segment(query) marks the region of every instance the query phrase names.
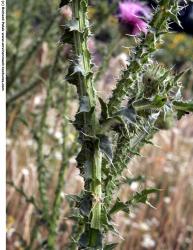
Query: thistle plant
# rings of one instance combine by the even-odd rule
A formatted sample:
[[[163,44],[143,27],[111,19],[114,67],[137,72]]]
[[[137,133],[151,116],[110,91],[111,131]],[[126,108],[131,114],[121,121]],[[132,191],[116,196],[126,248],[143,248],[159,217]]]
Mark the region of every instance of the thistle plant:
[[[88,39],[91,34],[87,16],[88,0],[62,0],[60,7],[67,5],[71,6],[73,15],[72,20],[65,25],[64,35],[62,37],[62,42],[72,44],[74,55],[66,78],[69,83],[76,86],[79,99],[79,108],[73,123],[79,134],[79,142],[81,145],[81,149],[77,157],[77,165],[85,182],[84,189],[79,196],[70,197],[75,203],[74,212],[72,216],[76,223],[73,238],[72,248],[85,249],[113,249],[115,244],[105,244],[105,234],[110,230],[114,230],[111,215],[120,210],[128,211],[130,206],[139,202],[148,203],[148,194],[157,191],[156,189],[146,189],[135,195],[125,203],[121,202],[118,197],[114,202],[112,196],[121,183],[120,179],[123,169],[127,167],[128,162],[134,155],[140,155],[140,148],[145,144],[149,143],[154,133],[158,130],[155,125],[161,115],[166,116],[168,112],[173,112],[174,116],[180,117],[184,114],[193,110],[192,103],[182,102],[180,94],[180,80],[181,74],[177,75],[172,75],[170,69],[168,70],[153,61],[152,56],[156,49],[156,45],[161,40],[161,34],[169,32],[169,22],[172,20],[179,23],[177,16],[179,9],[178,1],[164,0],[158,1],[158,6],[149,24],[141,21],[143,34],[139,37],[136,47],[132,49],[132,54],[129,59],[127,68],[122,72],[120,77],[109,101],[106,103],[97,95],[94,86],[91,56],[88,49],[87,44]],[[100,102],[101,113],[97,113],[97,106]],[[134,35],[139,33],[139,29],[133,31]],[[120,7],[123,12],[124,3],[121,3]],[[123,102],[127,104],[122,106]]]
[[[79,195],[66,195],[71,207],[69,216],[74,222],[72,230],[71,240],[66,249],[114,249],[117,244],[107,241],[106,236],[109,231],[118,234],[113,222],[113,215],[120,211],[128,213],[131,207],[139,203],[149,204],[148,198],[149,194],[160,191],[155,188],[148,188],[136,193],[125,202],[121,201],[117,195],[120,185],[126,182],[122,173],[134,156],[140,156],[140,151],[143,146],[150,143],[153,136],[160,128],[160,123],[170,115],[174,119],[180,119],[183,115],[193,111],[193,102],[182,101],[180,80],[183,73],[173,74],[171,69],[167,69],[155,61],[154,54],[157,50],[157,46],[161,41],[162,34],[169,32],[169,25],[172,20],[179,23],[177,15],[180,10],[179,1],[167,0],[161,0],[157,1],[158,6],[151,15],[150,9],[139,1],[119,1],[119,9],[116,16],[120,23],[120,32],[109,47],[101,66],[95,70],[88,47],[88,39],[92,36],[91,29],[88,19],[88,0],[61,0],[60,6],[61,12],[65,17],[65,22],[60,28],[64,30],[60,42],[72,45],[72,53],[70,63],[62,55],[61,46],[56,49],[52,67],[42,68],[38,74],[34,74],[28,85],[20,87],[20,80],[17,80],[47,35],[51,31],[58,14],[54,12],[39,38],[33,42],[30,49],[19,63],[21,43],[25,25],[26,13],[21,19],[15,52],[10,61],[11,65],[8,80],[10,91],[7,101],[7,107],[11,110],[20,99],[33,94],[33,90],[40,84],[40,80],[45,83],[46,95],[42,111],[33,114],[33,123],[30,132],[37,145],[36,152],[37,178],[39,199],[32,195],[28,196],[23,187],[19,187],[12,180],[7,183],[29,203],[34,206],[33,226],[31,233],[30,242],[23,241],[25,249],[57,249],[57,237],[61,231],[61,215],[62,199],[61,194],[64,188],[66,173],[70,158],[77,153],[76,159],[80,174],[84,180],[84,188]],[[135,37],[136,46],[131,46],[126,68],[121,73],[110,98],[105,102],[94,88],[108,66],[112,53],[119,45],[119,41],[123,42],[123,32]],[[58,141],[54,141],[48,155],[44,151],[44,146],[49,143],[50,136],[48,132],[48,117],[50,108],[55,108],[62,121],[61,129],[63,144],[59,145]],[[62,159],[59,168],[55,187],[50,192],[50,182],[56,169],[53,165],[52,171],[48,166],[53,157],[54,147],[60,148]],[[76,87],[79,104],[78,110],[73,121],[67,118],[68,103],[73,99],[69,83]],[[109,3],[111,7],[105,11],[104,20],[99,20],[99,28],[102,27],[109,14],[109,10],[113,12],[118,3],[117,1],[101,1],[101,9]],[[67,146],[69,127],[73,124],[78,135],[79,151],[75,142]],[[65,82],[55,76],[61,76],[62,68],[65,73]],[[23,7],[24,12],[29,7],[25,3]],[[94,27],[93,31],[99,32],[98,27]],[[141,175],[134,180],[142,180]],[[25,124],[29,127],[28,122],[24,120]],[[53,200],[49,195],[53,194]],[[45,74],[47,80],[43,79]]]

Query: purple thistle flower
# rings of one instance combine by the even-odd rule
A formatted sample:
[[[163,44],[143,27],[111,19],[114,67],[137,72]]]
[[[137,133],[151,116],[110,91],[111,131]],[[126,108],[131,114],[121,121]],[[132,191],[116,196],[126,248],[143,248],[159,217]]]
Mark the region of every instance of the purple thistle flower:
[[[145,5],[144,3],[141,3],[138,1],[127,0],[120,3],[119,4],[119,12],[118,16],[120,21],[127,33],[131,34],[132,35],[138,35],[142,32],[144,32],[146,35],[148,28],[148,23],[146,23],[150,20],[151,16],[151,12],[150,8]]]

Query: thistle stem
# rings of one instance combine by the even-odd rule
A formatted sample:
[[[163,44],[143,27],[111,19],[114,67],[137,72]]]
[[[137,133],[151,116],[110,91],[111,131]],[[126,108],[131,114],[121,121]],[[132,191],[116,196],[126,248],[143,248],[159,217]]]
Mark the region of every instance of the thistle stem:
[[[86,13],[87,9],[88,1],[72,0],[72,6],[73,14],[75,19],[78,23],[78,31],[74,31],[73,36],[74,40],[75,54],[77,59],[82,59],[83,68],[84,74],[79,73],[79,83],[78,81],[79,96],[80,100],[85,96],[88,98],[90,109],[96,105],[96,94],[93,87],[93,75],[91,75],[92,70],[91,66],[90,55],[87,46],[87,40],[89,32],[88,22]],[[97,142],[92,142],[91,156],[87,157],[91,159],[91,163],[92,179],[89,185],[85,185],[86,191],[92,194],[93,199],[92,204],[91,214],[88,222],[90,229],[89,228],[90,239],[87,247],[92,247],[96,245],[96,233],[100,230],[101,222],[101,195],[102,197],[101,188],[101,153],[97,144]],[[83,113],[83,118],[84,122],[83,127],[83,133],[95,138],[98,125],[95,110],[90,117],[90,114],[86,112]],[[83,146],[86,142],[83,134]],[[86,223],[85,225],[85,231],[86,229]],[[80,132],[80,133],[82,137],[82,133]]]

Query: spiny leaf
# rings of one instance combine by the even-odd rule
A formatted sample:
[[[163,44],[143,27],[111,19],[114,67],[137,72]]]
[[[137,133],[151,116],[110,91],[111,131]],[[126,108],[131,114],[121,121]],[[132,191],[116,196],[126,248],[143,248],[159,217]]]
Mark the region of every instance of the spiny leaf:
[[[168,10],[168,12],[170,16],[171,19],[175,22],[183,29],[183,25],[182,27],[181,23],[176,14],[175,15],[172,11]]]
[[[118,197],[114,205],[111,209],[109,213],[110,214],[111,214],[115,213],[119,211],[123,211],[127,213],[129,213],[129,208],[127,203],[121,202],[119,198]]]
[[[68,73],[66,77],[66,80],[70,83],[76,86],[77,86],[78,89],[79,87],[79,77],[82,76],[86,76],[86,74],[83,67],[82,68],[82,63],[81,65],[80,59],[78,62],[74,64],[69,67]]]
[[[173,104],[176,110],[180,110],[188,112],[193,112],[193,102],[191,102],[185,101],[187,102],[179,101],[174,101]]]
[[[115,230],[111,222],[111,219],[107,212],[106,208],[104,206],[102,207],[101,216],[101,223],[103,226],[105,231],[112,230],[110,231],[114,231]]]
[[[193,112],[193,102],[188,102],[178,101],[174,101],[173,104],[174,107],[177,112],[177,115],[178,119],[182,119],[180,118],[185,115],[191,113],[189,112]]]
[[[185,115],[189,114],[190,113],[185,111],[179,110],[177,112],[177,119],[179,120]]]
[[[152,193],[155,193],[161,191],[158,189],[153,188],[149,189],[146,189],[139,193],[138,192],[127,202],[121,202],[119,198],[118,197],[114,205],[111,209],[109,213],[110,214],[117,213],[115,212],[121,211],[125,211],[123,212],[129,213],[129,205],[131,204],[133,205],[138,203],[142,203],[146,204],[148,200],[148,195]]]
[[[129,202],[132,204],[138,203],[142,203],[146,204],[146,203],[148,199],[148,195],[152,193],[156,193],[160,191],[160,190],[155,188],[151,188],[149,189],[145,189],[139,193],[137,192],[132,198]]]
[[[157,109],[163,107],[167,100],[166,96],[156,95],[157,96],[153,97],[153,101],[152,99],[145,98],[138,100],[133,103],[134,108],[138,111],[142,111],[146,110]]]

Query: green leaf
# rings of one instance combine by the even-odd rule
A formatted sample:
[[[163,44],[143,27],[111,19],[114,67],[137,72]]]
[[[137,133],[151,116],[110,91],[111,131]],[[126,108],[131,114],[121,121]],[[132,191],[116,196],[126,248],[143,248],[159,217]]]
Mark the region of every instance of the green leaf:
[[[141,99],[136,101],[133,103],[134,107],[136,110],[137,111],[141,111],[139,110],[145,111],[143,110],[157,109],[163,107],[167,100],[166,96],[162,96],[156,95],[158,96],[155,96],[153,100],[146,98]]]
[[[193,102],[187,102],[179,101],[175,101],[174,100],[173,105],[177,111],[178,110],[179,110],[187,112],[193,112]]]
[[[139,193],[138,192],[131,198],[133,199],[130,199],[129,203],[133,204],[134,202],[134,204],[137,203],[142,203],[146,204],[146,203],[148,199],[148,195],[152,193],[156,193],[160,191],[160,190],[155,188],[151,188],[149,189],[145,189]]]
[[[111,209],[109,213],[110,214],[117,213],[115,212],[121,211],[125,211],[123,212],[129,213],[129,205],[132,204],[142,203],[146,204],[148,200],[148,195],[152,193],[155,193],[161,191],[158,189],[153,188],[149,189],[146,189],[139,193],[138,192],[127,202],[121,202],[119,198],[118,197],[114,205]]]
[[[85,73],[83,68],[81,64],[82,63],[78,63],[81,61],[77,62],[76,64],[70,65],[68,72],[68,74],[66,76],[66,80],[71,84],[76,86],[79,92],[79,77],[81,76],[85,76]]]
[[[108,230],[115,231],[115,230],[111,222],[111,219],[107,212],[106,208],[103,206],[102,205],[101,218],[101,223],[107,233]]]
[[[175,101],[174,100],[173,105],[177,112],[177,115],[178,119],[182,119],[180,118],[185,115],[191,113],[189,112],[193,112],[193,102],[187,102],[179,101]]]
[[[109,213],[110,214],[111,214],[115,213],[119,211],[123,211],[127,213],[129,213],[129,208],[127,203],[121,202],[119,198],[118,197],[114,205],[111,209]]]
[[[185,111],[179,110],[177,112],[177,119],[179,120],[185,115],[189,114],[190,113]]]

